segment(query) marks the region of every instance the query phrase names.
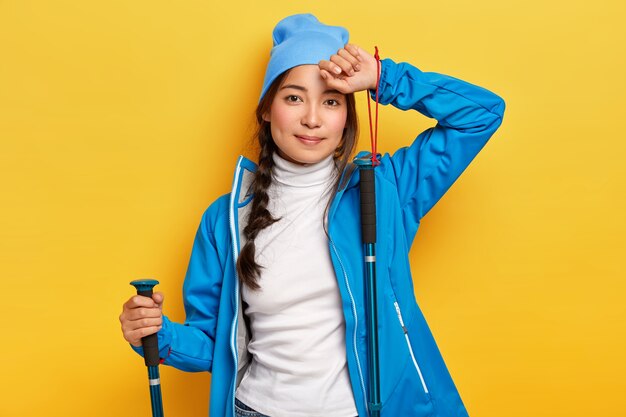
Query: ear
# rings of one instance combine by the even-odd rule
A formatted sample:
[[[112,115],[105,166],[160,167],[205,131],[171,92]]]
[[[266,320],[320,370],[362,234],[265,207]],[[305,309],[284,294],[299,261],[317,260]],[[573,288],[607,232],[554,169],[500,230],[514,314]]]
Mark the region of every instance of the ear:
[[[265,122],[270,122],[270,110],[267,110],[267,111],[263,113],[262,118]]]

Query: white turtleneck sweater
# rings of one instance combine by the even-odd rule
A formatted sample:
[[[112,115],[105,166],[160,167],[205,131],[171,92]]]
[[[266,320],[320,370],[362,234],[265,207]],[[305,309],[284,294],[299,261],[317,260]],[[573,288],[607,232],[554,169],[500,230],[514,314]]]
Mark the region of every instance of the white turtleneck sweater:
[[[357,414],[348,373],[345,346],[345,325],[338,286],[329,253],[328,240],[324,230],[324,216],[336,172],[332,156],[318,163],[303,166],[292,163],[274,154],[273,182],[268,191],[270,198],[269,209],[271,214],[280,220],[259,233],[255,241],[258,263],[263,266],[260,282],[261,291],[252,291],[243,286],[242,296],[247,305],[245,313],[250,319],[252,335],[248,348],[252,360],[237,390],[236,397],[260,413],[275,417],[353,417]]]

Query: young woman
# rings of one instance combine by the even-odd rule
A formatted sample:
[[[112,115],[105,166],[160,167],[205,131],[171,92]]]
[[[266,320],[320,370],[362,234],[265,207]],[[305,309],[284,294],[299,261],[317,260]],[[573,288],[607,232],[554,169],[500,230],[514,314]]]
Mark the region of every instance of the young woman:
[[[162,314],[163,294],[157,293],[151,298],[134,296],[125,303],[120,318],[125,339],[141,354],[141,337],[157,332],[163,363],[188,371],[212,371],[210,416],[335,417],[369,416],[367,390],[368,385],[366,315],[364,304],[364,270],[359,215],[358,172],[350,162],[357,138],[357,123],[353,93],[376,90],[378,63],[373,56],[349,42],[344,28],[324,25],[311,15],[294,15],[281,20],[273,32],[274,43],[257,111],[259,156],[257,164],[240,156],[235,171],[232,192],[218,199],[206,211],[199,226],[183,288],[186,319],[184,324],[174,323]],[[408,259],[409,248],[422,218],[449,188],[501,124],[505,102],[487,90],[441,74],[423,72],[413,66],[386,59],[380,62],[379,101],[403,110],[413,109],[438,121],[436,126],[419,134],[411,145],[383,158],[375,169],[378,219],[377,265],[382,416],[468,416],[415,299]]]

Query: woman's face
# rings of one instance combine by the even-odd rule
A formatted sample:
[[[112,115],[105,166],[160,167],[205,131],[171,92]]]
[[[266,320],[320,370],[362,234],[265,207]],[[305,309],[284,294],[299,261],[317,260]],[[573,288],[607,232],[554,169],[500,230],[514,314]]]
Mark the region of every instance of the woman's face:
[[[335,90],[329,89],[321,76],[317,65],[301,65],[291,69],[281,83],[271,104],[269,112],[263,115],[263,119],[270,123],[272,137],[279,150],[279,155],[289,161],[301,164],[310,164],[318,162],[333,154],[341,141],[346,122],[347,112],[346,96]]]

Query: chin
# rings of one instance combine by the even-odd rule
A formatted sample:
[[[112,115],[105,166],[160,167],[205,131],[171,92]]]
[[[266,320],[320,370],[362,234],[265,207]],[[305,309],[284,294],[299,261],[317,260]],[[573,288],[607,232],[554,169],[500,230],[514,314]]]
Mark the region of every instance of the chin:
[[[305,165],[314,164],[320,162],[330,156],[332,154],[324,155],[296,155],[292,156],[284,153],[283,151],[278,154],[284,159],[288,161],[296,164]]]

